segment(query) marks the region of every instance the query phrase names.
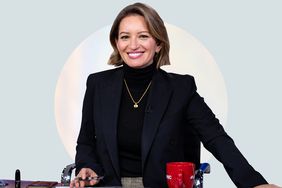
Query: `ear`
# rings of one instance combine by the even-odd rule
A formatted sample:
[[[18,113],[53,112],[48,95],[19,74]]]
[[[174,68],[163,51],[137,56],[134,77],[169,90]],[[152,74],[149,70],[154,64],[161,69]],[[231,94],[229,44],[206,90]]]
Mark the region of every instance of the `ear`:
[[[161,45],[158,45],[155,51],[157,53],[159,53],[162,47]]]

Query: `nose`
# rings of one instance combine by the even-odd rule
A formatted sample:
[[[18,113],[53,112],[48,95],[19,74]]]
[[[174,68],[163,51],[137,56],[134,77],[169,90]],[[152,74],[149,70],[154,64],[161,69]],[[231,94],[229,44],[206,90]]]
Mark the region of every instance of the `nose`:
[[[133,50],[137,49],[139,46],[138,40],[136,38],[132,38],[130,41],[129,47]]]

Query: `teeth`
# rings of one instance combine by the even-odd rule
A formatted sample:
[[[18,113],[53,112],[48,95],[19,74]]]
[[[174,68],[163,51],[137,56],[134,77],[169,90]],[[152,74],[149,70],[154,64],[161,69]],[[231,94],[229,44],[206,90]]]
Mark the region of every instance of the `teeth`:
[[[129,53],[128,55],[133,58],[140,56],[142,53]]]

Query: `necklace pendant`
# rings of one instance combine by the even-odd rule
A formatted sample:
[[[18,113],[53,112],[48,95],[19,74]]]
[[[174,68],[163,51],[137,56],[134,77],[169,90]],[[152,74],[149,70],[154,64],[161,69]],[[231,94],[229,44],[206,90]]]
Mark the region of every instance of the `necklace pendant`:
[[[138,104],[136,102],[133,106],[134,108],[138,108]]]

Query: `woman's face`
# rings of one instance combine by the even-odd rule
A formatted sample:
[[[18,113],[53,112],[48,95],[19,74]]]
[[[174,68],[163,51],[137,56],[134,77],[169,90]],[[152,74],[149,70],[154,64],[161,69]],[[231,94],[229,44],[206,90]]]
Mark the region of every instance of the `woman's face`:
[[[119,26],[118,38],[116,41],[116,45],[118,49],[120,55],[124,62],[129,66],[133,68],[142,68],[147,66],[153,63],[153,60],[155,53],[160,51],[161,47],[157,45],[156,41],[151,35],[148,30],[147,26],[145,22],[144,17],[137,15],[131,15],[122,19]]]

